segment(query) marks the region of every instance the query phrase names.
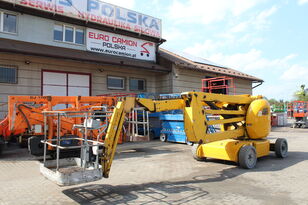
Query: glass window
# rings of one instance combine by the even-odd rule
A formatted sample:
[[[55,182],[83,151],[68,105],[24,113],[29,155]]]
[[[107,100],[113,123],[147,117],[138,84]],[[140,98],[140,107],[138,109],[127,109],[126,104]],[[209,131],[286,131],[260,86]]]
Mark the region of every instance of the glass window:
[[[0,83],[17,83],[17,69],[15,68],[9,68],[1,66],[0,67]]]
[[[144,91],[145,89],[145,80],[141,79],[130,79],[130,90],[137,91]]]
[[[17,19],[16,15],[14,15],[3,13],[3,31],[5,32],[16,33],[17,29],[16,22],[17,24]]]
[[[54,40],[64,41],[63,40],[63,26],[61,25],[54,25]]]
[[[124,80],[125,82],[124,78],[119,77],[115,77],[109,76],[107,78],[107,87],[110,89],[124,89]]]
[[[68,42],[75,42],[73,41],[74,35],[74,28],[73,27],[69,27],[65,26],[65,41]]]
[[[84,30],[82,29],[76,29],[75,36],[75,43],[80,44],[84,44]]]

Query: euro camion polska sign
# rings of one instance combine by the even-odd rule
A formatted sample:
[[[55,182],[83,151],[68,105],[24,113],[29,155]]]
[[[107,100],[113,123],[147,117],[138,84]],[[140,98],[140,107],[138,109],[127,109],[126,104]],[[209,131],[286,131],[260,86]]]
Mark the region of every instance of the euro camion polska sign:
[[[86,37],[87,50],[100,53],[125,57],[137,59],[141,60],[154,61],[156,60],[156,56],[155,51],[156,51],[155,44],[152,42],[146,41],[139,39],[107,32],[94,29],[89,29],[88,27],[87,32],[87,39]]]
[[[137,33],[157,38],[161,38],[162,29],[161,24],[161,20],[150,16],[146,15],[127,9],[97,0],[0,0],[1,1],[9,2],[17,5],[34,8],[36,9],[54,13],[96,23]]]

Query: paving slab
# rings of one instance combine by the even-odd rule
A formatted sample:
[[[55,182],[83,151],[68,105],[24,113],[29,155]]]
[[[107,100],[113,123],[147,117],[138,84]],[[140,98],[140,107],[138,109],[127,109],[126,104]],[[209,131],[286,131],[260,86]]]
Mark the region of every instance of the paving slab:
[[[218,160],[209,159],[205,162],[199,162],[192,159],[190,147],[184,144],[166,143],[158,141],[120,144],[110,175],[110,178],[84,184],[66,187],[61,187],[43,177],[39,171],[39,158],[30,156],[25,149],[14,147],[9,147],[0,159],[0,204],[94,204],[215,204],[247,204],[251,205],[258,204],[308,204],[308,129],[294,129],[286,128],[274,128],[270,135],[273,140],[278,137],[285,137],[289,143],[289,156],[284,159],[279,159],[272,155],[259,159],[256,168],[249,170],[239,169],[235,163]]]

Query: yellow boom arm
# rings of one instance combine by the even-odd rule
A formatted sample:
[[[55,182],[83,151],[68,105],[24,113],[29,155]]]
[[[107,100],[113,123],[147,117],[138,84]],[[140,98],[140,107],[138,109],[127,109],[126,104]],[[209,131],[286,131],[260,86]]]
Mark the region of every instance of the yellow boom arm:
[[[158,100],[135,98],[128,97],[118,102],[110,121],[105,140],[105,145],[102,158],[103,176],[108,178],[111,166],[115,153],[118,141],[124,121],[126,113],[129,113],[136,105],[144,107],[151,112],[157,112],[182,109],[184,116],[185,133],[188,141],[200,144],[203,144],[226,139],[236,139],[240,137],[244,138],[261,139],[267,136],[269,132],[270,123],[269,114],[269,106],[267,101],[263,100],[261,96],[254,97],[249,95],[239,95],[235,96],[197,92],[186,92],[181,94],[181,99],[174,99]],[[221,132],[211,133],[207,133],[208,126],[221,124]],[[219,115],[221,119],[208,121],[206,117],[207,114],[215,115]],[[253,120],[255,115],[260,120],[256,122],[252,120],[248,125],[250,129],[246,129],[246,116]],[[251,107],[252,101],[256,101],[257,106]],[[262,130],[260,137],[254,133],[260,133],[258,129]],[[259,121],[263,122],[262,127],[258,126]]]

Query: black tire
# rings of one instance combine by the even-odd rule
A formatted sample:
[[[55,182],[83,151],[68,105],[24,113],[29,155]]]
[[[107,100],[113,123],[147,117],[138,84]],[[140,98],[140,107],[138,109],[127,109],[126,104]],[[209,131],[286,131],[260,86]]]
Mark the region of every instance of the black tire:
[[[0,157],[2,154],[5,146],[3,145],[5,144],[0,144]]]
[[[254,147],[250,145],[245,145],[241,147],[239,153],[239,163],[240,167],[244,168],[245,169],[251,169],[255,167],[257,162],[257,158],[256,151],[255,147]]]
[[[191,147],[192,155],[195,160],[200,161],[205,161],[206,159],[206,157],[199,157],[197,154],[197,150],[200,145],[198,144],[193,144]]]
[[[28,139],[28,149],[31,155],[38,156],[43,156],[44,152],[44,144],[40,141],[44,138],[41,136],[33,136],[29,138]]]
[[[5,147],[5,142],[1,136],[0,138],[0,155],[1,155]]]
[[[160,136],[160,141],[165,142],[167,141],[167,135],[163,133],[161,133]]]
[[[278,158],[283,158],[287,157],[288,151],[288,144],[286,139],[282,138],[278,138],[275,143],[275,153]]]

